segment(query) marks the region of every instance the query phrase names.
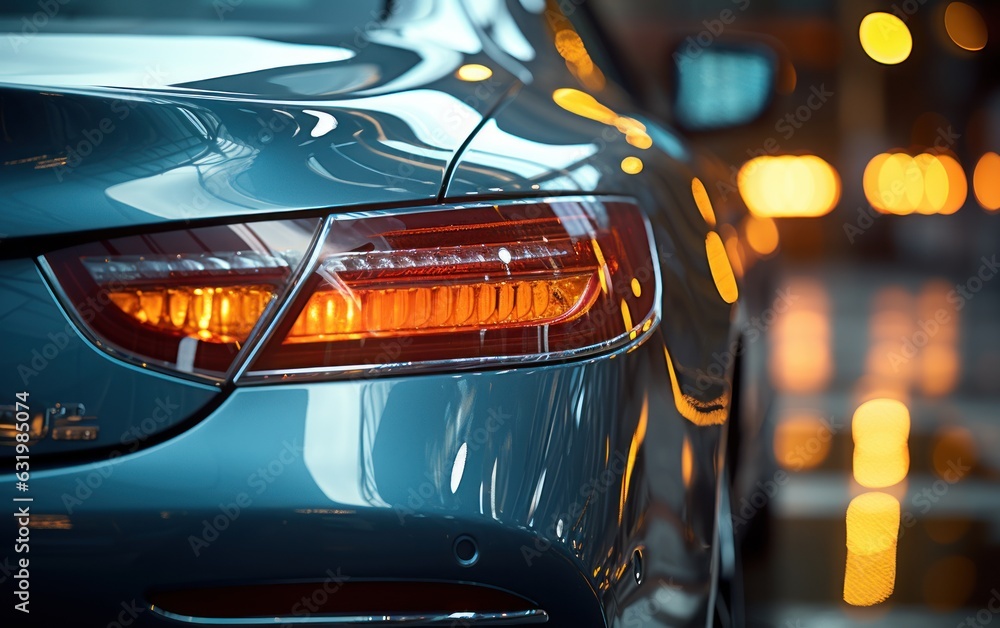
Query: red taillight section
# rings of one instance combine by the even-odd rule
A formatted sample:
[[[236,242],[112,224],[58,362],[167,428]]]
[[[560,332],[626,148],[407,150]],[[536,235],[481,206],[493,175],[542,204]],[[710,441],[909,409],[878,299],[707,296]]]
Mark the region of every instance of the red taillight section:
[[[277,295],[283,292],[294,269],[304,257],[319,223],[317,219],[209,227],[104,240],[51,253],[43,258],[65,293],[70,306],[102,347],[124,358],[186,372],[220,376],[228,371],[243,343]]]
[[[639,208],[628,201],[563,200],[333,218],[310,275],[249,367],[247,377],[258,379],[392,366],[402,368],[447,362],[454,366],[504,360],[557,359],[626,342],[651,327],[658,305],[658,267],[652,257],[650,230]]]

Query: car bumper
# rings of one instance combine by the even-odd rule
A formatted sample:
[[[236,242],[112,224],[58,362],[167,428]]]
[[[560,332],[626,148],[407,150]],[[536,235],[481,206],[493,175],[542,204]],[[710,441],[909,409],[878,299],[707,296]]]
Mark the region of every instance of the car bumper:
[[[85,619],[88,625],[178,625],[174,618],[192,617],[182,597],[210,587],[255,586],[253,604],[264,604],[277,624],[317,620],[334,606],[342,617],[388,618],[345,595],[319,606],[311,597],[334,599],[352,583],[459,582],[509,592],[556,626],[599,626],[644,617],[643,625],[702,622],[711,592],[719,427],[694,426],[675,410],[660,333],[655,327],[639,345],[584,361],[497,371],[238,388],[203,421],[176,437],[140,451],[89,464],[32,473],[30,563],[32,618]],[[277,596],[267,607],[267,585],[313,583],[304,599]],[[484,625],[451,613],[463,611],[462,599],[441,600],[438,616],[453,625]],[[456,549],[459,538],[472,539],[474,561]],[[634,575],[636,550],[642,557],[642,583]],[[159,599],[173,600],[178,608],[152,604]],[[208,607],[220,618],[233,610]]]

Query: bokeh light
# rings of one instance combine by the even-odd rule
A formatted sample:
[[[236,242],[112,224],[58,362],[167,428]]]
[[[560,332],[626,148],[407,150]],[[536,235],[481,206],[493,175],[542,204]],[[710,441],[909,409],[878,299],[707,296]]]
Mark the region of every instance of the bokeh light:
[[[876,12],[868,15],[862,20],[859,30],[860,42],[867,55],[877,62],[888,65],[898,64],[907,59],[912,50],[913,41],[909,29],[901,19],[894,15],[882,12]]]
[[[774,454],[779,465],[785,469],[795,471],[801,471],[817,467],[826,459],[830,451],[833,433],[829,424],[822,418],[810,413],[797,413],[783,418],[776,425],[774,439]]]
[[[961,48],[970,51],[982,50],[986,46],[988,39],[988,32],[986,24],[978,11],[973,7],[963,2],[950,2],[946,9],[944,18],[946,31],[953,42]]]
[[[968,182],[961,166],[951,155],[923,153],[913,157],[904,153],[883,153],[872,158],[866,167],[863,177],[863,189],[870,204],[879,212],[906,215],[914,213],[929,214],[952,214],[963,206],[968,194]]]
[[[990,212],[1000,209],[1000,155],[994,152],[988,152],[981,157],[976,166],[973,177],[974,192],[977,200],[982,207]]]
[[[910,428],[909,411],[902,402],[892,399],[874,399],[864,403],[856,410],[852,422],[852,432],[854,443],[853,469],[855,480],[863,486],[870,488],[888,487],[898,483],[906,477],[909,467],[908,439]]]
[[[716,217],[707,191],[704,185],[700,179],[696,177],[692,179],[692,194],[699,211],[709,227],[715,227],[716,223]]]
[[[488,67],[480,64],[467,64],[460,67],[456,72],[456,77],[463,81],[474,82],[482,81],[490,78],[493,74],[492,70]]]
[[[738,297],[738,290],[734,273],[725,248],[720,236],[715,231],[710,231],[706,238],[706,250],[709,266],[719,294],[726,303],[734,303]]]
[[[975,440],[970,430],[962,426],[953,425],[942,427],[934,436],[933,440],[932,459],[933,470],[938,477],[951,481],[958,481],[964,478],[977,461],[977,449]]]
[[[780,312],[768,335],[771,343],[771,356],[769,362],[771,380],[777,390],[794,393],[808,393],[820,391],[831,379],[834,366],[829,301],[826,290],[819,282],[809,279],[798,279],[788,283],[787,290],[798,297],[784,312]]]
[[[814,155],[759,156],[745,163],[740,170],[737,177],[738,188],[750,212],[758,217],[817,217],[829,213],[836,205],[840,197],[841,182],[836,170],[824,160]]]
[[[634,156],[624,157],[621,163],[621,169],[626,173],[632,175],[640,173],[643,169],[643,161],[639,158]]]
[[[744,219],[744,232],[747,243],[754,252],[763,257],[770,255],[777,249],[779,242],[779,233],[774,220],[766,217],[757,217],[750,215]]]
[[[894,589],[896,570],[896,550],[900,519],[900,505],[896,497],[880,492],[870,492],[858,496],[851,501],[846,512],[847,556],[843,596],[845,602],[855,606],[870,606],[886,600]]]

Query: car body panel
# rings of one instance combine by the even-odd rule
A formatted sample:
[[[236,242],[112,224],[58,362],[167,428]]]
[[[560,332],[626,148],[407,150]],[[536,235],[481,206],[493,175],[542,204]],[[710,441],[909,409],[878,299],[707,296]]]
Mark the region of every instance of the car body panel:
[[[387,205],[436,200],[456,152],[517,79],[481,52],[464,53],[424,34],[441,16],[431,11],[395,30],[388,28],[342,41],[307,43],[278,42],[239,37],[197,37],[174,35],[75,35],[39,33],[17,50],[5,46],[0,55],[0,105],[8,128],[6,141],[0,143],[0,192],[6,209],[0,217],[0,233],[9,238],[130,227],[147,224],[357,205]],[[461,65],[478,62],[493,65],[493,75],[484,81],[465,82],[454,75]],[[147,39],[154,53],[175,63],[155,66],[149,52],[128,64],[121,57]],[[53,59],[74,57],[82,45],[81,60],[59,73],[52,73]],[[228,45],[228,63],[209,61]],[[230,58],[239,54],[264,61],[237,63]],[[205,57],[206,70],[188,62]]]
[[[685,441],[699,452],[708,433],[677,414],[669,392],[657,384],[667,376],[661,339],[655,331],[643,345],[583,362],[461,375],[435,375],[275,387],[238,388],[210,417],[171,440],[109,461],[39,472],[32,477],[33,512],[63,523],[32,531],[32,558],[39,592],[48,592],[48,579],[77,581],[63,596],[70,614],[87,608],[87,617],[115,612],[116,599],[181,585],[324,578],[328,569],[350,578],[385,580],[434,578],[481,583],[512,591],[538,603],[556,625],[570,625],[616,606],[615,597],[636,588],[629,567],[633,549],[646,551],[647,574],[673,601],[660,614],[689,612],[710,590],[713,518],[697,507],[714,476],[713,459],[694,459],[685,484],[680,466]],[[482,557],[470,568],[456,564],[450,544],[462,533],[478,540]],[[100,578],[83,577],[97,565],[119,564],[117,574],[103,569]],[[669,548],[669,553],[646,549],[652,542]]]
[[[518,368],[288,385],[224,386],[221,404],[186,416],[185,428],[110,460],[102,450],[88,464],[56,465],[32,474],[33,510],[51,522],[31,532],[37,599],[58,595],[66,607],[45,610],[57,616],[78,613],[114,621],[122,602],[143,608],[136,625],[169,625],[147,608],[151,590],[324,579],[329,570],[359,579],[472,581],[522,595],[550,614],[550,626],[706,625],[718,570],[716,517],[732,382],[734,307],[723,300],[709,270],[705,242],[710,230],[690,194],[694,169],[688,151],[671,131],[635,110],[611,87],[595,96],[604,106],[640,122],[653,142],[639,149],[617,128],[559,107],[552,98],[558,88],[584,89],[557,55],[550,30],[552,6],[535,15],[513,2],[505,9],[469,2],[467,16],[478,25],[486,12],[504,28],[479,29],[479,51],[427,29],[434,13],[411,27],[365,33],[351,58],[165,86],[0,88],[43,109],[82,111],[84,120],[105,119],[116,103],[127,102],[135,130],[148,129],[149,143],[121,140],[142,150],[138,164],[122,158],[110,142],[55,180],[59,164],[37,159],[4,165],[0,196],[8,200],[0,229],[42,254],[42,235],[178,227],[182,222],[259,219],[297,210],[308,214],[534,195],[615,194],[635,198],[652,225],[662,284],[662,321],[645,336],[623,350],[581,360]],[[483,555],[471,568],[457,564],[451,546],[460,533],[476,537]],[[464,63],[489,64],[494,77],[478,83],[458,81],[453,72]],[[621,166],[626,156],[642,159],[642,172],[628,175]],[[314,94],[327,81],[349,86],[332,94]],[[641,583],[632,575],[635,550],[643,556]],[[148,387],[137,384],[130,394],[146,399]],[[271,119],[288,125],[267,130]]]
[[[115,449],[121,454],[136,451],[158,433],[178,425],[216,400],[220,393],[219,388],[160,374],[152,370],[127,365],[110,357],[84,337],[59,306],[42,275],[32,260],[7,260],[0,263],[0,300],[3,310],[4,327],[2,385],[11,397],[0,402],[3,406],[13,404],[15,392],[28,391],[32,418],[46,423],[45,434],[31,443],[32,456],[38,463],[51,454],[67,455],[85,449]],[[85,412],[77,419],[56,419],[59,407],[69,407],[82,404]],[[96,316],[111,303],[96,301],[81,306],[88,316]],[[68,432],[92,428],[92,438],[71,439]],[[3,456],[13,453],[5,446]]]

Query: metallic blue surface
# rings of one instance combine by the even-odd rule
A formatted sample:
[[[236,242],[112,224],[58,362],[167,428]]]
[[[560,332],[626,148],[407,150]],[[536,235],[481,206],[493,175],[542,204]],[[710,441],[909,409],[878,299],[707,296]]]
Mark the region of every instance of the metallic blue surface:
[[[516,79],[481,52],[464,52],[450,45],[461,40],[438,37],[435,29],[462,27],[476,33],[460,8],[441,6],[369,34],[326,40],[318,33],[306,42],[279,42],[261,39],[214,37],[38,34],[20,49],[0,48],[0,96],[5,127],[16,130],[16,141],[0,142],[0,197],[4,198],[0,233],[14,237],[131,226],[171,221],[360,204],[370,205],[435,199],[445,179],[446,168],[461,145]],[[488,80],[467,83],[455,77],[456,70],[465,63],[488,63],[494,72]],[[144,73],[141,54],[131,67],[118,58],[137,46],[151,46],[165,66],[149,65]],[[52,56],[78,56],[86,75],[51,72]],[[242,55],[251,57],[241,64],[230,59]],[[229,63],[218,61],[223,51]]]
[[[653,143],[638,149],[619,129],[560,108],[552,94],[559,88],[582,89],[555,50],[545,19],[519,7],[441,4],[369,33],[345,57],[342,42],[286,42],[288,54],[342,55],[342,59],[287,65],[150,86],[123,79],[111,87],[54,79],[44,88],[30,87],[32,67],[23,57],[21,78],[0,86],[6,116],[17,110],[35,144],[4,145],[0,165],[0,233],[22,237],[224,218],[271,217],[291,210],[364,208],[515,195],[610,193],[635,197],[652,222],[663,284],[662,322],[642,344],[583,361],[507,370],[224,389],[225,401],[202,419],[193,402],[183,410],[192,426],[131,454],[33,472],[32,587],[48,620],[86,617],[103,626],[127,608],[139,608],[134,625],[175,625],[147,610],[150,591],[215,585],[324,580],[331,572],[358,579],[470,582],[502,588],[535,602],[556,626],[705,625],[717,574],[716,510],[732,381],[728,355],[734,308],[723,302],[708,270],[704,241],[709,229],[691,198],[691,157],[673,132],[633,110],[612,85],[594,97],[616,112],[642,122]],[[117,363],[78,341],[88,374],[80,390],[97,391],[97,381],[116,387],[125,420],[137,421],[158,395],[182,388],[206,403],[212,392]],[[116,128],[72,166],[65,136],[44,122],[40,111],[66,116],[72,110],[78,134],[110,118]],[[30,262],[17,261],[17,276],[30,277],[39,310],[50,309],[63,318]],[[456,562],[452,543],[462,533],[476,538],[482,556],[469,568]],[[77,369],[66,359],[64,375],[33,381],[32,396],[48,389],[74,390]],[[478,83],[459,81],[453,73],[465,62],[488,65],[494,76]],[[14,346],[21,355],[50,328],[20,316],[27,335]],[[642,173],[626,174],[621,165],[626,156],[642,159]],[[641,585],[632,574],[635,550],[643,556]],[[33,254],[43,254],[46,242],[29,238]]]
[[[118,455],[138,450],[157,434],[183,421],[214,399],[220,393],[216,387],[185,381],[126,365],[109,357],[85,340],[59,307],[36,266],[32,260],[13,260],[0,263],[0,310],[3,322],[3,359],[0,363],[0,387],[5,397],[0,404],[14,404],[14,393],[28,391],[31,417],[40,416],[57,405],[84,404],[84,419],[63,424],[96,427],[94,440],[57,440],[56,426],[50,421],[45,436],[31,444],[32,459],[40,462],[45,454],[64,454],[80,450],[111,447]],[[14,453],[12,440],[0,440],[0,457],[11,466]],[[100,309],[112,305],[95,300],[92,304],[79,304],[99,315]]]
[[[116,460],[35,473],[33,513],[64,517],[64,528],[33,530],[32,559],[40,598],[59,582],[76,582],[62,597],[72,609],[94,617],[113,616],[119,599],[170,586],[324,578],[328,570],[357,579],[435,579],[479,582],[512,591],[536,602],[559,625],[589,625],[598,617],[638,597],[628,562],[634,549],[643,548],[647,581],[672,600],[657,614],[682,619],[705,601],[711,581],[712,507],[703,497],[714,492],[712,445],[719,428],[700,428],[677,414],[667,387],[661,337],[656,333],[638,349],[580,363],[458,376],[442,375],[237,390],[211,417],[171,440]],[[473,567],[459,566],[450,550],[455,537],[467,533],[479,542],[481,557]],[[681,480],[681,448],[687,439],[697,452],[689,484]],[[99,580],[85,577],[97,565],[103,565]]]

